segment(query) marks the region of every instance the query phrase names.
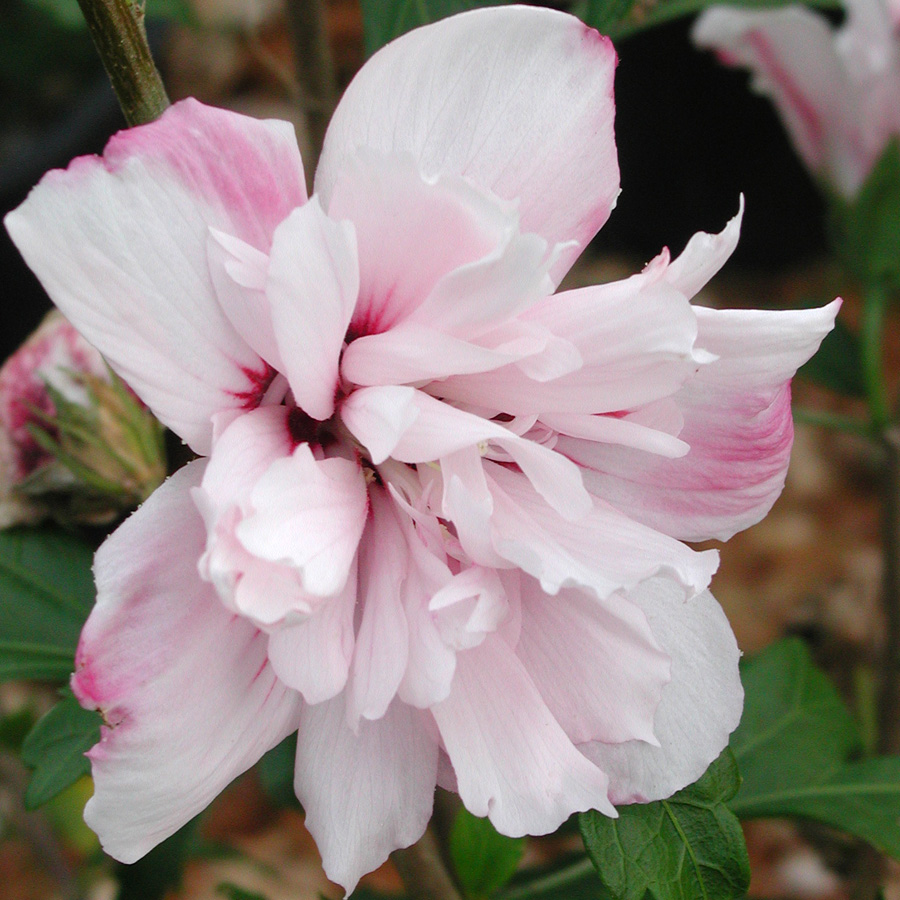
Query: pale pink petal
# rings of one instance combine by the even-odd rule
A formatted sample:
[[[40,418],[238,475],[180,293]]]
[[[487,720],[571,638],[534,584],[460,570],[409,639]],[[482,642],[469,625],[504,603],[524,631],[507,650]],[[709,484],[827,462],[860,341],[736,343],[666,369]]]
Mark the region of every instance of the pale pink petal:
[[[376,463],[388,455],[395,460],[408,463],[432,462],[466,448],[484,444],[484,452],[489,453],[487,444],[496,444],[515,461],[540,493],[557,511],[568,518],[577,519],[590,509],[591,501],[582,484],[580,472],[568,459],[544,446],[518,436],[497,423],[455,408],[419,391],[399,397],[399,388],[366,388],[358,391],[345,404],[342,413],[345,423],[357,439],[370,450],[373,444],[379,451]],[[406,427],[395,429],[389,442],[386,433],[378,426],[387,421],[402,423]],[[413,405],[403,417],[397,412],[398,401]],[[353,415],[360,406],[365,417]]]
[[[360,280],[358,304],[353,316],[352,329],[357,335],[380,334],[406,319],[423,303],[443,277],[466,264],[474,263],[510,243],[519,220],[511,204],[504,203],[451,172],[432,173],[436,177],[425,179],[409,154],[387,155],[362,149],[348,160],[327,200],[323,202],[330,218],[354,222],[358,247]]]
[[[308,444],[300,444],[290,457],[275,461],[255,484],[251,496],[252,510],[236,527],[237,537],[248,551],[261,559],[292,564],[300,571],[304,589],[313,595],[325,597],[340,593],[346,583],[367,516],[368,506],[364,476],[358,464],[342,458],[315,459]]]
[[[667,256],[653,262],[646,271],[623,281],[564,292],[546,298],[522,314],[523,320],[542,327],[570,343],[579,353],[583,362],[578,370],[553,380],[537,382],[518,366],[511,364],[493,371],[449,377],[427,390],[448,399],[513,415],[533,415],[546,412],[584,414],[618,412],[673,395],[707,357],[694,351],[697,329],[696,317],[685,296],[665,281]]]
[[[331,416],[338,387],[338,366],[347,328],[359,293],[359,276],[354,231],[351,223],[332,221],[323,212],[316,197],[292,213],[276,230],[270,256],[266,295],[271,305],[272,320],[280,353],[285,362],[284,370],[298,406],[314,419],[325,420]]]
[[[457,669],[450,696],[431,709],[456,774],[459,794],[467,809],[477,816],[488,816],[499,832],[511,836],[547,834],[557,829],[573,812],[596,808],[611,816],[616,814],[607,797],[608,777],[577,751],[547,707],[534,684],[512,649],[499,636],[489,636],[479,647],[457,654]]]
[[[466,650],[480,644],[488,634],[495,632],[510,615],[510,606],[502,583],[496,571],[478,566],[471,566],[459,572],[431,598],[429,609],[436,614],[435,619],[440,634],[446,644],[456,650]]]
[[[610,797],[615,804],[661,800],[697,780],[727,745],[729,736],[740,720],[743,704],[743,692],[738,671],[739,651],[727,619],[712,595],[706,591],[687,601],[678,587],[665,579],[655,579],[630,592],[629,599],[643,609],[655,638],[672,660],[671,681],[664,687],[653,725],[658,745],[639,740],[616,744],[593,742],[579,748],[610,776]]]
[[[742,194],[740,200],[738,213],[727,223],[725,228],[718,234],[699,232],[693,235],[680,255],[668,265],[664,276],[666,283],[670,284],[689,299],[695,296],[719,271],[735,250],[740,234],[740,229],[744,211],[744,199]]]
[[[401,587],[407,576],[408,565],[406,541],[393,512],[394,504],[387,493],[381,489],[370,492],[371,519],[360,546],[359,565],[359,598],[362,606],[350,681],[346,696],[348,725],[358,730],[360,717],[367,719],[381,719],[397,692],[406,669],[410,642],[409,627],[403,606]]]
[[[208,265],[207,246],[210,227],[234,236],[266,253],[277,223],[306,199],[301,161],[291,126],[283,122],[263,122],[187,100],[170,107],[156,122],[117,134],[108,144],[103,158],[82,157],[64,171],[51,171],[6,221],[11,236],[55,303],[162,420],[200,453],[208,453],[211,437],[210,417],[219,410],[255,407],[273,373],[237,332],[218,305]]]
[[[586,415],[543,413],[540,419],[541,423],[561,434],[595,444],[613,444],[642,450],[669,458],[678,458],[685,455],[690,449],[688,444],[668,432],[641,423],[627,416]],[[679,433],[684,422],[679,425]]]
[[[670,658],[661,650],[641,609],[629,600],[617,595],[602,603],[580,590],[567,589],[554,596],[547,596],[533,579],[523,578],[521,591],[523,610],[520,641],[515,650],[555,718],[575,744],[597,739],[613,743],[637,739],[656,744],[653,726],[654,716],[664,685],[670,681]]]
[[[608,217],[618,192],[619,181],[613,133],[614,108],[612,86],[616,57],[610,41],[571,17],[544,9],[479,9],[406,34],[372,57],[346,91],[331,122],[316,177],[316,190],[329,198],[348,160],[361,145],[385,152],[410,152],[426,177],[447,173],[461,174],[506,200],[519,200],[522,230],[539,234],[551,245],[573,240],[553,269],[557,281]]]
[[[494,464],[485,463],[493,506],[490,516],[492,543],[498,554],[538,580],[545,591],[554,594],[564,587],[585,587],[601,599],[620,589],[633,586],[657,573],[666,572],[682,585],[687,595],[706,588],[719,562],[716,551],[696,552],[674,539],[638,523],[598,500],[588,515],[575,522],[567,521],[548,506],[521,475]],[[461,540],[464,531],[457,522]]]
[[[266,660],[266,638],[256,628],[225,610],[211,586],[199,578],[196,567],[206,532],[189,494],[201,479],[204,463],[192,463],[168,480],[98,551],[95,568],[99,598],[81,636],[72,687],[83,706],[100,709],[105,721],[100,742],[90,752],[95,791],[85,810],[85,818],[109,854],[123,862],[134,862],[206,807],[227,784],[299,725],[300,697],[279,682]]]
[[[361,720],[357,734],[347,724],[343,697],[305,708],[299,728],[294,788],[306,814],[305,824],[315,839],[328,877],[351,894],[361,876],[380,866],[394,849],[409,847],[421,837],[431,816],[437,769],[438,746],[430,731],[427,714],[395,700],[379,721]]]
[[[269,636],[268,655],[273,669],[282,681],[302,694],[307,703],[316,704],[331,699],[343,690],[346,684],[354,646],[354,615],[357,593],[356,571],[353,567],[344,589],[338,595],[320,600],[308,618],[298,622],[287,621],[277,627]]]
[[[249,244],[216,229],[210,229],[210,237],[207,245],[210,273],[218,302],[227,317],[236,330],[255,352],[275,369],[284,372],[284,366],[276,341],[269,304],[265,291],[269,261],[268,255]]]
[[[762,519],[782,491],[793,437],[789,381],[795,370],[813,354],[824,336],[832,329],[839,301],[817,310],[786,311],[716,310],[696,307],[700,330],[698,343],[719,358],[701,369],[676,397],[686,422],[679,437],[692,448],[678,460],[610,446],[602,455],[583,453],[584,446],[560,437],[557,447],[576,461],[597,471],[585,471],[587,488],[632,517],[680,540],[724,539]]]

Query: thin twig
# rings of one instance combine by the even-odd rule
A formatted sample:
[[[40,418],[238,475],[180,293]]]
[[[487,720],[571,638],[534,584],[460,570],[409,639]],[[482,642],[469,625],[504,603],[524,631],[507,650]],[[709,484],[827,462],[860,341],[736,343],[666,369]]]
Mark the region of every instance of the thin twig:
[[[143,6],[131,0],[78,0],[89,31],[109,77],[128,125],[134,127],[157,119],[170,104],[159,73],[152,58],[145,32]]]
[[[322,0],[287,0],[287,9],[294,49],[297,78],[303,93],[303,106],[306,111],[311,147],[314,157],[311,161],[310,172],[314,169],[321,151],[327,126],[336,103],[337,93],[333,64]]]
[[[452,880],[442,860],[438,846],[433,834],[429,829],[418,842],[409,848],[394,851],[391,856],[404,884],[409,900],[462,900],[461,895]]]

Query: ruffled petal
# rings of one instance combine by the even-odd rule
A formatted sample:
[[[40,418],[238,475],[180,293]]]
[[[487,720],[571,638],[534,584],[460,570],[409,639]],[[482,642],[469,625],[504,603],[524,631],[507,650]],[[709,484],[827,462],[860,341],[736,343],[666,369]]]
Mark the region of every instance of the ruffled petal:
[[[681,540],[724,539],[762,519],[782,491],[794,434],[790,406],[790,377],[811,356],[832,327],[840,301],[817,310],[771,311],[695,309],[700,329],[697,343],[719,358],[705,367],[675,396],[684,416],[684,428],[679,436],[691,449],[679,459],[668,459],[634,450],[609,446],[599,455],[578,443],[561,437],[556,447],[577,462],[596,471],[585,470],[584,477],[589,490],[637,520]]]
[[[266,289],[277,343],[288,380],[297,403],[309,416],[321,421],[331,416],[338,387],[338,366],[346,332],[359,293],[359,274],[354,229],[350,223],[333,221],[325,216],[315,196],[309,203],[293,212],[276,230],[271,251]]]
[[[487,9],[456,16],[406,34],[374,55],[347,89],[330,124],[316,178],[316,189],[327,201],[350,158],[362,146],[385,152],[411,153],[426,178],[446,173],[461,174],[506,200],[519,200],[522,230],[539,234],[551,245],[572,241],[553,268],[556,282],[607,219],[620,187],[613,131],[613,76],[617,57],[608,39],[569,16],[547,10],[517,7],[513,9]]]
[[[538,835],[555,831],[573,812],[596,808],[614,817],[615,811],[607,799],[608,777],[578,752],[547,708],[532,680],[510,647],[499,636],[488,636],[477,648],[457,654],[457,670],[449,698],[431,709],[456,775],[459,795],[468,810],[478,816],[488,816],[498,831],[509,836]]]
[[[637,739],[657,744],[652,725],[663,687],[670,681],[670,659],[660,648],[640,607],[617,595],[602,603],[582,591],[567,589],[552,597],[544,593],[533,579],[524,578],[521,590],[523,609],[520,641],[515,650],[556,719],[575,744],[596,739],[614,743]]]
[[[328,702],[305,708],[299,730],[295,774],[295,791],[306,813],[306,825],[316,841],[327,876],[351,894],[361,876],[380,866],[394,849],[409,847],[421,837],[431,816],[437,773],[438,747],[428,728],[427,715],[396,700],[378,721],[361,720],[357,734],[347,726],[343,696]]]
[[[697,780],[727,745],[729,736],[740,720],[743,704],[743,692],[738,671],[739,651],[727,619],[712,595],[706,591],[685,602],[681,589],[664,579],[654,579],[631,592],[628,598],[645,612],[655,639],[672,659],[671,681],[664,687],[653,725],[658,745],[639,740],[616,744],[593,742],[581,745],[582,752],[610,775],[610,798],[615,804],[661,800]]]
[[[205,463],[193,463],[178,472],[105,542],[96,556],[97,604],[83,631],[71,686],[82,705],[101,710],[105,721],[100,742],[90,752],[95,791],[84,812],[87,823],[99,836],[105,851],[122,862],[134,862],[200,812],[231,781],[299,725],[300,697],[279,682],[266,659],[266,636],[222,607],[212,586],[198,578],[197,561],[204,547],[205,529],[189,493],[200,481]]]
[[[237,538],[246,549],[259,559],[290,564],[300,573],[304,590],[318,597],[332,596],[344,589],[367,517],[368,505],[364,476],[358,464],[342,458],[315,459],[308,444],[300,444],[290,457],[275,461],[255,484],[251,496],[253,510],[236,525]]]
[[[267,253],[276,225],[306,198],[301,160],[291,125],[284,122],[263,122],[187,100],[170,107],[157,122],[125,131],[110,140],[103,157],[80,157],[65,171],[50,172],[5,222],[15,243],[56,304],[160,418],[199,453],[207,454],[211,440],[210,416],[221,410],[255,407],[273,373],[237,332],[220,308],[208,264],[207,244],[211,226]]]

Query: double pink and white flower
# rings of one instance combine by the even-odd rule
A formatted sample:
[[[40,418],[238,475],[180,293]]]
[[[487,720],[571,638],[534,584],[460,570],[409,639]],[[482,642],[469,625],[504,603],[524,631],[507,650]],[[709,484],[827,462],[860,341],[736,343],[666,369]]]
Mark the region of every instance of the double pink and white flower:
[[[675,261],[664,251],[639,274],[620,282],[554,294],[561,277],[608,217],[620,187],[613,133],[615,54],[610,42],[572,17],[543,9],[506,7],[471,12],[410,33],[375,54],[348,89],[331,123],[310,200],[292,129],[185,101],[155,123],[116,135],[103,154],[47,175],[6,226],[56,302],[159,416],[202,457],[176,473],[101,547],[96,560],[98,603],[83,632],[72,686],[83,704],[101,709],[107,725],[91,756],[96,790],[85,816],[113,857],[132,862],[174,831],[287,734],[298,732],[295,787],[331,878],[350,889],[393,850],[418,840],[430,817],[436,783],[458,792],[467,808],[510,836],[554,831],[573,811],[665,797],[696,779],[722,750],[741,713],[738,651],[727,621],[707,588],[718,557],[680,542],[730,535],[763,517],[782,487],[792,436],[788,381],[832,326],[837,307],[795,312],[717,311],[688,303],[731,254],[738,237],[739,216],[718,235],[697,234]]]
[[[845,23],[835,30],[825,17],[799,5],[767,10],[746,10],[723,6],[710,8],[699,17],[692,35],[699,46],[716,51],[723,63],[750,69],[754,88],[772,99],[801,157],[810,169],[847,199],[855,196],[891,138],[900,135],[900,4],[895,0],[844,0],[847,16]]]

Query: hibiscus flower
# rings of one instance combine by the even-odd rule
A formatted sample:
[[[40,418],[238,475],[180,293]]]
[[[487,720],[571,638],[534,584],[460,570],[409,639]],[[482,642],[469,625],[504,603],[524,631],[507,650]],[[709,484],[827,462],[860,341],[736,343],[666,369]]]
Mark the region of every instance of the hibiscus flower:
[[[735,639],[707,585],[718,562],[715,551],[696,552],[681,541],[727,536],[763,517],[782,488],[792,438],[788,380],[832,326],[837,307],[797,312],[717,311],[688,303],[735,248],[739,216],[718,235],[697,234],[674,262],[666,251],[631,279],[554,294],[561,277],[608,217],[620,187],[613,133],[615,54],[610,42],[572,17],[539,8],[477,10],[410,33],[375,54],[350,85],[330,125],[310,200],[292,128],[184,101],[151,124],[115,136],[104,153],[47,175],[6,226],[58,305],[158,415],[201,457],[176,473],[103,545],[96,557],[97,603],[82,636],[72,685],[81,702],[104,713],[102,740],[90,753],[96,790],[84,813],[110,855],[132,862],[177,829],[287,734],[298,732],[295,787],[330,877],[349,890],[393,850],[418,840],[430,818],[436,784],[457,792],[467,808],[507,835],[551,833],[574,811],[665,797],[699,777],[726,744],[742,710]]]

